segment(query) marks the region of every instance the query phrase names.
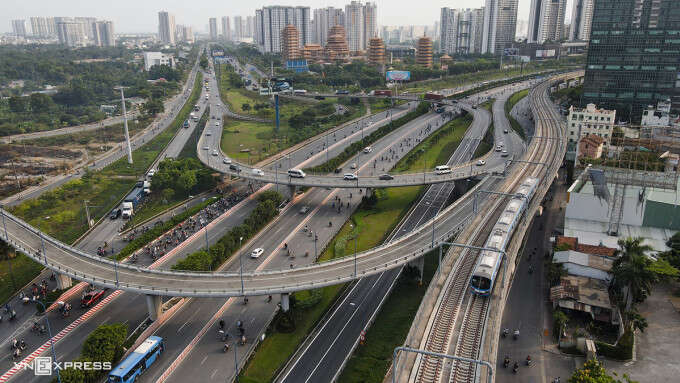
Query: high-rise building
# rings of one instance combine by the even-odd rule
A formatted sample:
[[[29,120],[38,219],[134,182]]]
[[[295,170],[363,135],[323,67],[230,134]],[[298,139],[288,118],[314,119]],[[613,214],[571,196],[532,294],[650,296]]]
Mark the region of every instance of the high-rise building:
[[[363,30],[363,42],[365,49],[369,46],[371,38],[378,37],[377,10],[377,6],[375,2],[367,2],[364,6],[363,17],[363,21],[364,25]]]
[[[680,29],[680,1],[674,0],[596,0],[594,4],[590,40],[586,61],[585,75],[582,104],[593,103],[602,108],[618,110],[621,119],[635,122],[639,119],[643,109],[658,102],[670,99],[674,109],[680,107],[680,53],[680,39],[678,33]]]
[[[31,25],[32,35],[38,37],[45,38],[50,36],[48,28],[47,19],[44,17],[30,17],[30,21]]]
[[[26,28],[26,21],[22,19],[18,19],[16,20],[12,20],[12,27],[13,33],[15,36],[22,37],[26,37],[27,33]]]
[[[569,31],[569,40],[573,41],[577,40],[586,41],[590,38],[591,25],[593,13],[594,0],[574,0],[573,5],[571,19],[571,23]]]
[[[75,22],[81,23],[84,35],[86,39],[86,43],[92,44],[95,38],[93,31],[92,24],[98,20],[94,17],[74,17]]]
[[[213,17],[214,18],[209,18],[209,31],[210,39],[213,41],[217,40],[218,35],[217,20],[217,19]]]
[[[515,40],[517,19],[518,0],[485,0],[483,33],[482,44],[482,53],[502,54],[504,48],[510,47]]]
[[[234,38],[236,42],[242,41],[242,40],[244,36],[244,25],[242,16],[235,16],[234,19]]]
[[[287,25],[292,24],[299,31],[299,48],[311,42],[310,11],[310,7],[299,7],[271,6],[256,10],[254,40],[263,52],[270,53],[279,53],[281,50],[281,32]]]
[[[299,43],[299,32],[295,26],[290,24],[285,27],[281,33],[281,52],[284,63],[285,62],[298,59],[301,57]]]
[[[345,15],[342,9],[331,7],[319,9],[314,9],[314,15],[311,40],[315,43],[324,46],[326,45],[330,29],[336,25],[345,25]]]
[[[159,28],[158,37],[161,42],[165,44],[174,45],[175,43],[175,16],[165,11],[158,12],[159,22]]]
[[[56,19],[53,17],[47,17],[46,19],[48,31],[48,35],[51,37],[57,37]]]
[[[93,44],[97,46],[104,47],[108,47],[115,46],[115,40],[113,22],[111,21],[97,21],[92,24]]]
[[[224,16],[221,18],[222,34],[222,38],[227,41],[231,41],[231,31],[230,20],[228,16]]]
[[[247,16],[246,19],[246,25],[244,33],[244,36],[248,38],[252,38],[254,33],[253,34],[254,28],[254,17],[252,16]]]
[[[84,46],[86,39],[82,22],[77,22],[72,18],[64,17],[55,18],[57,34],[60,43],[69,47]]]
[[[425,67],[432,67],[433,63],[433,44],[432,40],[428,37],[421,37],[417,43],[416,60],[416,64]]]
[[[176,41],[180,41],[189,43],[193,43],[194,41],[193,31],[191,26],[183,25],[179,25],[179,23],[176,27],[175,31]]]
[[[566,0],[532,0],[530,10],[530,14],[527,39],[528,43],[537,43],[541,44],[547,41],[558,41],[565,37],[563,34],[564,30],[564,21],[566,10]]]
[[[385,63],[385,45],[382,39],[377,37],[369,39],[368,55],[368,59],[369,63],[376,65],[381,65]]]
[[[441,9],[440,34],[440,52],[451,55],[458,54],[463,54],[480,53],[483,30],[483,19],[484,9],[453,9],[445,7]]]
[[[355,52],[364,51],[368,46],[370,38],[378,36],[377,31],[377,5],[368,1],[365,5],[358,1],[353,1],[345,7],[345,29],[347,33],[348,44],[351,52]]]

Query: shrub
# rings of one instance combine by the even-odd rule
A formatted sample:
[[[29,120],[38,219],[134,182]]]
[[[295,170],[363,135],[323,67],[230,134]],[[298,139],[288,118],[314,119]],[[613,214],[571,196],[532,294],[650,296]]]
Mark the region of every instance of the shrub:
[[[616,343],[616,345],[612,345],[604,342],[597,341],[595,342],[598,355],[599,354],[611,358],[619,360],[628,360],[632,359],[634,339],[634,335],[632,331],[626,330]]]

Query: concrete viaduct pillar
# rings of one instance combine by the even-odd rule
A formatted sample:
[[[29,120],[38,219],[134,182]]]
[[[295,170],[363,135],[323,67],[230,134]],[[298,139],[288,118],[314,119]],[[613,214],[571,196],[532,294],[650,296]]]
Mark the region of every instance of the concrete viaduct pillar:
[[[281,296],[281,308],[283,312],[288,312],[290,308],[290,298],[289,293],[282,293]]]
[[[409,261],[409,266],[416,268],[419,272],[419,284],[422,284],[424,275],[424,266],[425,262],[424,256],[422,256],[418,258],[410,262]]]
[[[295,197],[297,189],[297,186],[293,185],[288,185],[288,190],[290,194],[290,196],[291,202]]]
[[[149,314],[150,318],[154,321],[160,317],[162,310],[162,297],[158,295],[146,295],[146,301]]]
[[[64,274],[57,273],[55,272],[57,288],[60,290],[63,290],[69,288],[72,284],[72,280],[68,275]]]

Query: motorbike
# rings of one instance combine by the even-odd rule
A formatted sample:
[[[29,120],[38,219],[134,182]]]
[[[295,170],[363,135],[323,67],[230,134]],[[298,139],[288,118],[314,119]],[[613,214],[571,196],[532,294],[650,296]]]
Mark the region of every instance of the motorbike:
[[[223,330],[219,330],[218,333],[219,336],[221,341],[224,342],[228,339],[228,334]]]
[[[504,338],[508,336],[507,335],[509,334],[509,329],[507,328],[505,328],[502,333],[502,337]]]
[[[225,343],[223,347],[223,352],[225,352],[226,353],[229,349],[229,345]]]
[[[526,360],[526,364],[527,366],[531,366],[532,361],[530,356],[527,356]]]
[[[513,367],[513,373],[517,373],[519,368],[519,365],[516,361]]]
[[[507,356],[506,356],[503,363],[503,367],[506,368],[507,368],[510,362],[510,358]]]
[[[513,339],[516,340],[518,339],[520,334],[519,330],[515,330],[513,334]]]

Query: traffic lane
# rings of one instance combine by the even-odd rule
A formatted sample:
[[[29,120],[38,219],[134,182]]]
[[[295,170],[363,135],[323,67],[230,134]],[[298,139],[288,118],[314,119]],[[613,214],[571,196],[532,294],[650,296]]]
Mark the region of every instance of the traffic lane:
[[[327,201],[325,206],[321,206],[317,212],[312,217],[308,226],[312,228],[317,228],[317,233],[322,242],[322,244],[318,247],[319,249],[324,247],[323,242],[331,240],[334,234],[341,226],[337,221],[340,217],[343,222],[346,216],[343,213],[339,218],[332,204],[329,206]],[[182,364],[183,368],[177,372],[174,373],[171,378],[178,376],[190,376],[195,377],[199,374],[207,373],[207,370],[201,369],[200,371],[180,372],[186,370],[188,366],[203,366],[206,360],[204,357],[199,363],[198,359],[194,360],[194,355],[203,355],[212,348],[210,340],[204,340],[210,336],[203,337],[195,349],[190,354],[189,361]],[[290,262],[299,263],[299,260],[303,260],[307,257],[298,257],[292,261],[286,256],[287,252],[285,253],[281,252],[281,256],[277,254],[281,248],[281,237],[274,235],[269,236],[270,245],[256,245],[254,242],[248,249],[244,249],[246,253],[256,246],[271,246],[272,252],[269,258],[274,267],[280,267]],[[289,235],[289,238],[296,240],[288,241],[290,247],[294,253],[302,254],[303,251],[311,251],[313,240],[303,232],[294,232]],[[341,194],[338,191],[330,192],[324,189],[320,189],[313,189],[308,193],[313,193],[317,194],[321,197],[328,196],[332,193],[336,193]],[[229,315],[233,315],[234,311],[238,309],[237,306],[232,306],[225,312],[225,316],[230,319]],[[251,317],[250,321],[253,322],[262,317],[267,318],[269,317],[266,315]],[[329,227],[324,224],[328,221],[336,220],[336,224]],[[291,226],[284,221],[280,223],[280,226],[285,226],[288,232]],[[228,269],[234,270],[240,265],[233,262]],[[419,127],[417,124],[415,127],[411,129],[411,134],[415,134]],[[345,200],[352,201],[348,193],[344,193]],[[209,375],[211,380],[218,372],[212,371]],[[354,202],[349,202],[354,206],[359,199],[358,196],[354,198]],[[206,343],[204,353],[199,348],[205,343]],[[244,270],[250,269],[248,264],[244,262]],[[230,373],[222,373],[218,376],[228,376]],[[293,216],[297,209],[291,209]],[[271,231],[286,233],[279,230],[273,230]],[[387,142],[394,144],[391,140],[384,140]],[[247,321],[241,315],[240,320]],[[266,319],[262,324],[263,327],[266,323]],[[318,229],[326,226],[326,228],[320,230]],[[232,302],[236,302],[238,300],[232,300]],[[299,217],[294,220],[298,221]],[[313,222],[317,222],[317,224],[313,224]],[[308,241],[304,241],[306,237]],[[258,328],[258,324],[254,327]],[[241,311],[245,312],[243,308]],[[378,156],[376,152],[375,156]],[[291,225],[295,226],[294,223]]]
[[[164,359],[150,368],[152,377],[159,377],[183,350],[187,347],[194,334],[198,333],[205,323],[205,319],[213,316],[218,309],[229,300],[223,299],[216,301],[208,301],[201,299],[192,299],[182,308],[182,312],[196,313],[192,320],[196,322],[191,325],[199,328],[191,327],[194,331],[186,331],[188,338],[183,338],[181,342],[175,342],[166,346],[174,357]],[[258,267],[265,259],[251,259],[248,255],[256,246],[268,249],[278,249],[281,244],[281,237],[269,232],[261,232],[252,242],[252,244],[232,256],[225,265],[224,269],[230,271],[238,271],[242,263],[244,271],[251,271]],[[327,191],[315,189],[305,194],[300,200],[294,201],[292,206],[283,212],[276,222],[275,227],[271,227],[274,233],[279,233],[281,229],[287,230],[282,233],[287,234],[291,228],[299,224],[301,216],[298,212],[300,206],[310,206],[318,203],[327,195]],[[238,299],[233,299],[233,303],[238,301],[239,305],[234,305],[232,309],[225,311],[224,319],[228,326],[234,326],[237,320],[242,320],[251,324],[246,327],[247,332],[251,331],[258,326],[253,327],[255,315],[249,316],[245,314],[247,309],[251,309],[251,313],[258,311],[253,304],[242,305],[243,301]],[[205,335],[207,352],[214,352],[213,348],[219,347],[220,354],[222,342],[216,347],[214,341],[216,334],[210,333]],[[172,317],[157,333],[168,334],[167,327],[172,326],[176,327],[177,323],[182,321],[184,317]],[[282,254],[272,254],[271,257],[288,258]],[[258,297],[252,297],[251,301],[257,302],[262,299]],[[206,359],[202,359],[199,365],[204,365]],[[294,241],[291,241],[291,249],[293,246]],[[238,262],[239,258],[243,263]],[[199,352],[199,356],[204,355]]]
[[[121,299],[125,299],[129,304],[123,305],[109,304],[105,306],[88,320],[81,323],[75,331],[82,335],[75,337],[73,333],[54,344],[58,362],[72,361],[80,356],[84,340],[101,324],[123,323],[127,328],[129,336],[139,324],[148,316],[146,308],[146,300],[145,295],[135,293],[125,292],[112,301],[115,302]],[[35,376],[29,372],[23,372],[18,376],[19,382],[51,382],[53,377]],[[48,350],[45,354],[51,355]]]
[[[333,310],[329,321],[326,321],[298,357],[292,368],[278,382],[331,382],[337,370],[336,366],[340,365],[356,340],[358,335],[363,329],[360,319],[370,316],[371,308],[369,303],[375,303],[376,292],[381,289],[377,288],[381,283],[388,286],[386,282],[395,276],[400,271],[396,269],[381,274],[361,279],[350,286],[347,293]],[[303,362],[313,360],[314,362]],[[331,330],[325,333],[326,329]]]

